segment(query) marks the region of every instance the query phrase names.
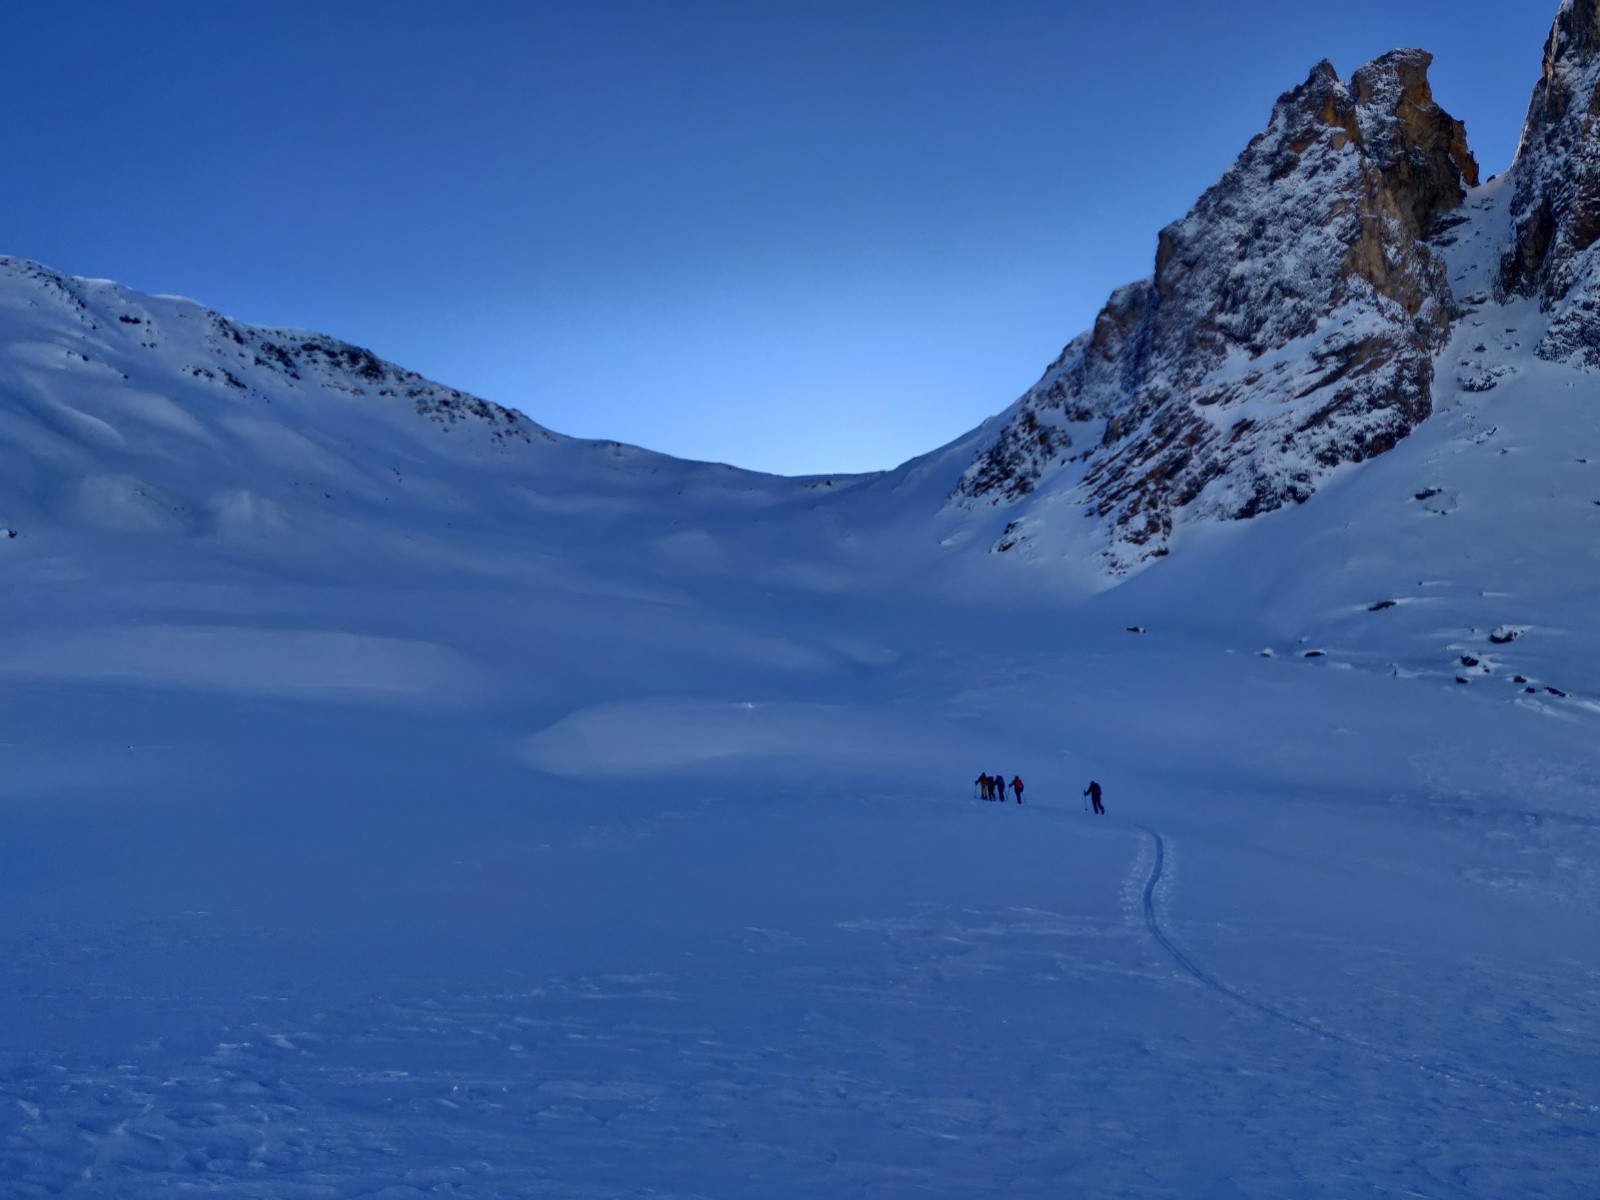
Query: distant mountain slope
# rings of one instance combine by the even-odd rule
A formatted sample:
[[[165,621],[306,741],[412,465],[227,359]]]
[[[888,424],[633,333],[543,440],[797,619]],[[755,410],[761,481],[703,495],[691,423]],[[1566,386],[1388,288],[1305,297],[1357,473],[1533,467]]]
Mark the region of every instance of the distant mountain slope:
[[[0,523],[22,528],[57,523],[122,530],[200,531],[251,508],[259,517],[331,491],[369,498],[379,495],[424,454],[444,460],[484,460],[558,440],[525,417],[383,362],[365,350],[316,334],[254,327],[226,319],[189,302],[144,296],[113,284],[73,278],[10,257],[0,261],[0,430],[11,465],[0,485]]]
[[[588,522],[618,510],[656,514],[641,528],[670,529],[707,497],[725,497],[745,509],[844,492],[854,479],[786,480],[715,464],[688,463],[622,444],[563,438],[513,410],[427,380],[353,345],[309,332],[258,327],[230,320],[187,300],[147,296],[109,282],[73,278],[23,260],[0,257],[0,437],[8,466],[0,478],[0,527],[29,538],[46,531],[231,537],[339,527],[380,538],[395,529],[492,527],[522,533],[530,546],[555,525]],[[682,503],[684,514],[670,514],[667,497]]]

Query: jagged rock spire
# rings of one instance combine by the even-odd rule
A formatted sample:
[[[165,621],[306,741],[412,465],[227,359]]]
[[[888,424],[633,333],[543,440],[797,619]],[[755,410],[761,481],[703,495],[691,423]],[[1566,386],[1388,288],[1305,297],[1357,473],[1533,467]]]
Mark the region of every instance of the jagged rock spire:
[[[1558,14],[1547,49],[1547,66],[1553,53],[1559,47],[1568,53],[1585,57],[1592,56],[1600,47],[1600,4],[1595,0],[1565,0]]]
[[[1600,249],[1595,248],[1600,239],[1600,0],[1566,0],[1558,13],[1546,45],[1541,76],[1533,94],[1512,174],[1511,235],[1500,268],[1501,297],[1535,297],[1553,316],[1537,351],[1548,359],[1577,358],[1592,366],[1600,366]]]
[[[1106,566],[1117,572],[1164,552],[1178,514],[1186,510],[1226,518],[1246,517],[1308,498],[1329,469],[1386,451],[1430,413],[1434,354],[1447,337],[1453,305],[1441,262],[1421,240],[1478,176],[1460,125],[1435,105],[1427,80],[1429,54],[1406,49],[1364,66],[1348,86],[1326,61],[1276,103],[1267,127],[1185,218],[1160,234],[1154,278],[1115,293],[1090,333],[1071,344],[961,479],[952,498],[960,504],[1014,503],[1059,479],[1108,531]]]
[[[1563,299],[1577,282],[1576,259],[1600,238],[1600,0],[1565,0],[1547,40],[1541,77],[1535,87],[1514,166],[1513,229],[1511,246],[1502,264],[1501,287],[1506,295],[1542,295],[1547,303]]]
[[[1469,148],[1464,124],[1450,116],[1435,102],[1427,74],[1434,56],[1418,48],[1392,51],[1357,71],[1350,82],[1360,117],[1366,149],[1389,184],[1414,235],[1428,237],[1440,216],[1460,205],[1466,188],[1479,184],[1479,166]]]

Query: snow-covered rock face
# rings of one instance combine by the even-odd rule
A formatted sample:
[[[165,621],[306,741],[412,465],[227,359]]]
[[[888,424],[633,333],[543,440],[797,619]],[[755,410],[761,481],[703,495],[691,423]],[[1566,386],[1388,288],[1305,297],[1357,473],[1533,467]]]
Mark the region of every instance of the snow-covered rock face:
[[[1504,296],[1537,296],[1551,316],[1548,331],[1539,346],[1540,356],[1554,360],[1577,358],[1591,366],[1600,365],[1600,255],[1594,248],[1600,237],[1600,0],[1565,0],[1547,43],[1541,79],[1535,89],[1513,173],[1512,238],[1501,264],[1501,291]]]
[[[962,478],[951,498],[961,505],[1012,504],[1057,486],[1076,490],[1076,500],[1106,529],[1105,566],[1120,573],[1163,553],[1179,514],[1241,519],[1308,498],[1327,471],[1388,450],[1429,415],[1434,356],[1448,336],[1454,307],[1441,261],[1423,240],[1478,178],[1461,126],[1434,104],[1426,74],[1432,56],[1410,49],[1378,58],[1345,84],[1327,62],[1277,102],[1269,126],[1184,219],[1161,233],[1154,278],[1117,291],[1090,332],[1070,344]]]

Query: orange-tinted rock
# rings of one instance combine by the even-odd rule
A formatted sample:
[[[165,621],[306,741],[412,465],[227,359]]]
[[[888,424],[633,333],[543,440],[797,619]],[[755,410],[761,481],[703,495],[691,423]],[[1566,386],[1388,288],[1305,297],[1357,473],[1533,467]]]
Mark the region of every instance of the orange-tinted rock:
[[[1430,235],[1439,216],[1461,205],[1465,187],[1478,186],[1480,169],[1468,146],[1464,125],[1436,105],[1427,74],[1434,57],[1423,50],[1397,50],[1360,69],[1351,79],[1351,88],[1363,117],[1365,148],[1385,180],[1393,200],[1414,234],[1424,238]]]
[[[1453,305],[1441,262],[1422,239],[1441,214],[1458,204],[1477,172],[1460,125],[1434,104],[1426,73],[1430,58],[1422,51],[1398,51],[1369,65],[1347,86],[1326,61],[1277,102],[1267,127],[1185,218],[1160,234],[1153,278],[1116,292],[1088,333],[1070,345],[963,476],[952,497],[960,504],[1018,503],[1063,471],[1082,507],[1106,526],[1110,568],[1123,570],[1164,552],[1175,522],[1185,511],[1223,519],[1249,517],[1309,497],[1326,471],[1390,449],[1430,413],[1434,355],[1448,336]]]

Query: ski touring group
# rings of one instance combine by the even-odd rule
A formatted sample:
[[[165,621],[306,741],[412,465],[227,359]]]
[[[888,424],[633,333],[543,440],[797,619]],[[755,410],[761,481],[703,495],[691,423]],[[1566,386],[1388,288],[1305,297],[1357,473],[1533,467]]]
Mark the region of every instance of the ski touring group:
[[[1005,801],[1007,785],[1003,774],[991,776],[982,773],[974,783],[984,801]],[[1014,791],[1017,803],[1021,805],[1024,785],[1019,775],[1012,779],[1010,787]]]
[[[982,800],[1004,802],[1008,786],[1014,794],[1017,805],[1021,805],[1024,789],[1024,783],[1019,776],[1014,776],[1008,785],[1001,772],[992,776],[984,773],[975,780],[975,787]],[[1092,802],[1094,814],[1103,815],[1106,811],[1102,803],[1102,790],[1098,782],[1091,780],[1083,795]]]

